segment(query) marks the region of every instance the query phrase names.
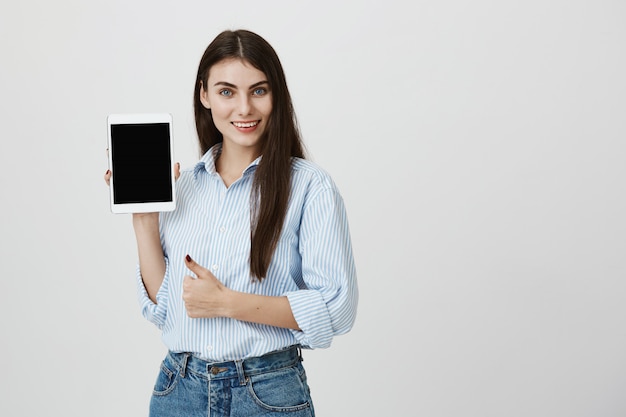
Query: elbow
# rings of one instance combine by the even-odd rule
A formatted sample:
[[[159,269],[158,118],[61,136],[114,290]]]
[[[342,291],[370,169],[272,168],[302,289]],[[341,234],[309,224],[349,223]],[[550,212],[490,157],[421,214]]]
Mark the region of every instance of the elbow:
[[[336,320],[333,326],[333,335],[342,335],[347,333],[351,331],[356,321],[356,306],[351,309],[343,316]]]
[[[354,287],[349,297],[345,298],[341,309],[337,310],[333,319],[333,331],[334,335],[341,335],[349,332],[353,328],[356,321],[358,306],[358,291],[356,287]]]

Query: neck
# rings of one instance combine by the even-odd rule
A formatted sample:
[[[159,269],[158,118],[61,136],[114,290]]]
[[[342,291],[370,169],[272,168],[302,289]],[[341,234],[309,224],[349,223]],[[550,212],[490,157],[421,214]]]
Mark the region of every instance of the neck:
[[[236,148],[227,146],[227,144],[223,143],[220,155],[216,162],[216,169],[222,178],[226,186],[228,187],[242,176],[243,172],[259,155],[259,151],[254,148],[244,148],[238,147]]]

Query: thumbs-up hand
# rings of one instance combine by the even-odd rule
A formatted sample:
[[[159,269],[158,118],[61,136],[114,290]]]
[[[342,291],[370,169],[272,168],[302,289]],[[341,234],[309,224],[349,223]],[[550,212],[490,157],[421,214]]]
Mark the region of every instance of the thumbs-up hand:
[[[195,274],[197,278],[194,278],[188,275],[184,277],[183,286],[183,298],[187,311],[188,316],[194,318],[203,318],[226,317],[226,301],[228,296],[231,291],[220,282],[209,270],[198,264],[187,254],[185,261],[187,268]]]

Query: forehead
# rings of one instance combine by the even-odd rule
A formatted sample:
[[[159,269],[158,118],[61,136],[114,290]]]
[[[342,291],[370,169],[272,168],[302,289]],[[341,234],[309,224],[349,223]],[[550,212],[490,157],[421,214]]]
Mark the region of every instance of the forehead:
[[[231,59],[226,59],[218,62],[209,69],[208,80],[208,84],[212,85],[217,82],[228,82],[235,85],[241,84],[243,86],[250,85],[267,79],[264,73],[256,68],[251,64],[249,62],[242,59],[233,58]]]

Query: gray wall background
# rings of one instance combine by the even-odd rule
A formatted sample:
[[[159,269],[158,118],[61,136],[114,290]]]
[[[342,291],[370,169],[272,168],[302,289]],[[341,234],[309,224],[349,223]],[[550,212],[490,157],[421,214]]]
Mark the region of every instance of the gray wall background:
[[[33,0],[0,4],[0,113],[2,120],[0,247],[0,351],[3,361],[0,383],[0,415],[147,416],[147,405],[163,350],[158,331],[141,317],[134,293],[135,243],[129,216],[110,214],[105,183],[106,114],[118,112],[169,112],[174,115],[176,158],[185,167],[198,158],[191,103],[195,70],[205,46],[224,28],[249,28],[272,42],[282,60],[311,157],[331,173],[343,192],[350,218],[361,291],[359,316],[353,332],[336,339],[331,349],[307,352],[304,358],[319,416],[568,416],[626,416],[626,262],[625,258],[626,2],[609,0],[349,1],[290,2],[126,1]]]

